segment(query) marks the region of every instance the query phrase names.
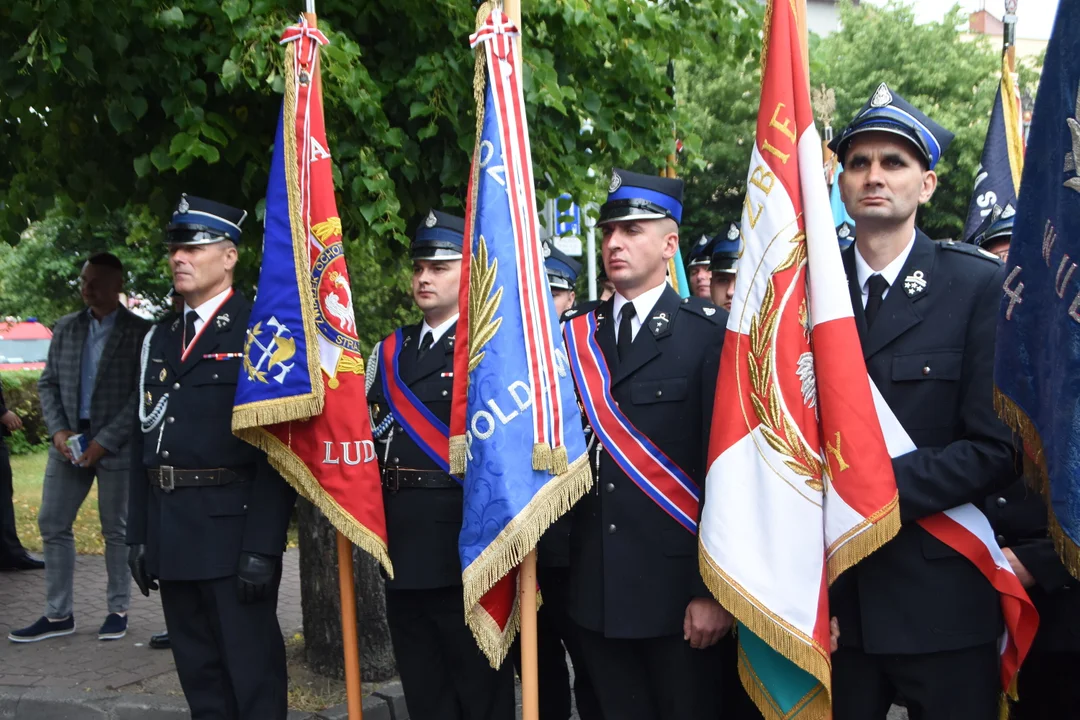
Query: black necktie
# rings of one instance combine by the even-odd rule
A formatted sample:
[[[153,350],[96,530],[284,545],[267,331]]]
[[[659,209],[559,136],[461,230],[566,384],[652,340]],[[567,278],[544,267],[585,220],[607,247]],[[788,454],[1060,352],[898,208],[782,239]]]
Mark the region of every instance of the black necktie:
[[[632,320],[635,315],[635,310],[632,302],[627,302],[622,307],[617,339],[617,349],[620,360],[624,359],[628,356],[633,339],[632,326]]]
[[[192,342],[193,344],[196,335],[195,322],[198,318],[198,313],[194,310],[189,310],[185,316],[185,334],[184,338],[185,346],[185,350]]]
[[[433,333],[430,331],[426,331],[423,335],[418,347],[417,358],[420,360],[433,345]]]
[[[879,274],[874,274],[868,279],[869,291],[867,303],[865,307],[865,316],[868,329],[872,326],[877,315],[880,310],[883,300],[883,294],[889,287],[888,282]]]

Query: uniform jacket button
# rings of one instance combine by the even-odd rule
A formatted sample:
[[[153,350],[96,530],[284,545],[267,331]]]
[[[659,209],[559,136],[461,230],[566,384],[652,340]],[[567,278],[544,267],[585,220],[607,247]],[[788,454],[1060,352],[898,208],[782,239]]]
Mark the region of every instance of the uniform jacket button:
[[[393,464],[396,465],[399,463],[399,458],[397,457],[393,457],[392,460]]]
[[[616,531],[616,525],[611,523],[608,527],[608,533],[613,535]]]
[[[167,459],[171,456],[170,455],[169,451],[166,450],[161,452],[161,454],[162,458]]]
[[[925,376],[929,375],[932,369],[928,366],[924,366],[922,370],[922,374]]]
[[[999,545],[1000,546],[1004,546],[1005,544],[1006,539],[1004,535],[999,534],[996,536],[996,540]]]
[[[446,397],[448,395],[448,391],[444,390],[440,393],[442,397]]]
[[[655,394],[655,396],[659,398],[660,397],[662,396],[662,390],[657,390]]]
[[[212,379],[216,380],[219,379],[219,375],[216,373],[215,372],[212,376]]]
[[[172,387],[172,389],[176,390],[180,389],[180,384],[177,382],[175,382]]]
[[[606,484],[606,489],[608,493],[614,492],[615,488],[615,484],[610,482]]]
[[[1008,504],[1006,498],[1002,497],[998,497],[996,500],[996,503],[998,507],[1004,507]]]
[[[169,416],[168,418],[167,416],[167,422],[171,424],[175,422],[175,418],[173,416]]]

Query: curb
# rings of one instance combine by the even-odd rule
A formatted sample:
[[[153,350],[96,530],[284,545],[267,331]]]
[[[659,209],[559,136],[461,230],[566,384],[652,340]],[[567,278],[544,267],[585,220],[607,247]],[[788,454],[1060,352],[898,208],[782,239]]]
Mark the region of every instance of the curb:
[[[190,714],[184,698],[149,695],[128,695],[105,692],[81,692],[64,689],[25,687],[0,685],[0,720],[189,720]],[[383,685],[379,690],[364,698],[362,705],[365,720],[410,720],[399,681]],[[347,706],[343,704],[314,713],[290,710],[287,720],[348,720]]]

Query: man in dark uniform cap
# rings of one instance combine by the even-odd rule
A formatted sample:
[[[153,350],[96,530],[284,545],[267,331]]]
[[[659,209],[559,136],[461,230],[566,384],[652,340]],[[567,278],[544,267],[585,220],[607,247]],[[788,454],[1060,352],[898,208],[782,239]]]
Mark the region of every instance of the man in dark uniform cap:
[[[545,268],[554,302],[556,315],[560,317],[576,303],[576,282],[581,270],[581,263],[562,252],[548,241],[544,241],[543,245],[545,256]]]
[[[708,300],[711,296],[711,287],[712,274],[710,266],[710,259],[717,240],[719,236],[710,237],[703,234],[691,247],[686,257],[686,271],[690,295]]]
[[[730,311],[735,288],[737,269],[737,264],[740,252],[740,231],[738,225],[731,223],[724,239],[715,241],[712,247],[712,254],[710,259],[711,281],[711,298],[713,303]]]
[[[854,246],[842,253],[868,373],[917,449],[893,459],[903,526],[895,538],[840,577],[830,590],[831,608],[839,624],[839,648],[832,657],[835,720],[883,720],[897,694],[905,699],[910,716],[919,720],[996,718],[1000,693],[998,640],[1003,628],[998,595],[984,575],[969,561],[921,527],[916,521],[969,502],[979,506],[987,495],[1015,479],[1011,435],[994,410],[992,393],[994,338],[1003,278],[1001,262],[969,244],[934,242],[915,227],[917,207],[932,197],[937,179],[933,169],[953,137],[883,83],[849,125],[830,145],[846,168],[839,179],[842,198],[859,231]]]
[[[395,578],[387,582],[387,616],[397,663],[411,718],[415,720],[513,720],[515,707],[513,665],[508,661],[494,671],[466,625],[458,537],[462,526],[463,494],[461,483],[442,469],[441,463],[418,444],[400,419],[392,414],[383,385],[392,381],[442,425],[441,432],[449,426],[454,366],[454,346],[464,226],[464,219],[432,210],[420,224],[411,247],[413,262],[412,295],[424,318],[422,323],[404,327],[375,347],[369,361],[368,398],[382,476],[389,545]],[[397,378],[384,378],[382,367],[391,358],[398,369]],[[394,347],[396,358],[380,357]]]
[[[995,205],[990,213],[974,234],[970,241],[976,246],[1000,258],[1004,263],[1007,259],[1015,220],[1015,210],[1010,204],[1004,208]]]
[[[194,719],[284,720],[287,713],[287,683],[284,644],[275,611],[288,523],[296,493],[268,463],[265,453],[236,438],[231,431],[232,412],[251,304],[232,285],[245,211],[184,194],[168,226],[169,260],[175,288],[184,298],[183,314],[170,316],[150,330],[142,347],[139,426],[134,434],[127,531],[132,574],[144,596],[160,585],[164,614],[179,678]]]
[[[648,459],[636,458],[649,473],[664,458],[678,468],[681,486],[704,490],[706,452],[719,359],[727,313],[700,298],[681,299],[665,282],[667,263],[677,253],[683,182],[615,169],[607,202],[601,207],[599,223],[603,231],[602,256],[617,293],[592,312],[596,325],[594,338],[603,356],[597,371],[610,373],[610,397],[588,399],[617,409],[618,426],[592,427],[599,437],[595,490],[578,501],[572,518],[568,612],[577,625],[584,659],[605,719],[613,720],[708,719],[720,718],[720,653],[716,643],[730,630],[732,618],[712,597],[700,578],[697,561],[696,512],[684,523],[667,512],[639,473],[631,477],[617,458],[635,450],[603,440],[636,432],[648,439]],[[587,318],[569,318],[576,331]]]

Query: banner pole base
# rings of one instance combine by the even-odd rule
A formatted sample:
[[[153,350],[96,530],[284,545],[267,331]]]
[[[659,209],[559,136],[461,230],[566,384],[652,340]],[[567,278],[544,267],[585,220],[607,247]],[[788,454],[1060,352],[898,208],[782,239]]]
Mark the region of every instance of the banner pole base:
[[[339,576],[339,592],[341,604],[342,630],[347,698],[348,720],[362,720],[362,695],[356,611],[356,601],[353,569],[352,544],[347,537],[339,531],[336,532]]]
[[[519,583],[520,630],[521,644],[521,679],[523,710],[522,720],[539,720],[538,666],[537,653],[537,597],[536,550],[534,549],[525,557],[520,568]]]

